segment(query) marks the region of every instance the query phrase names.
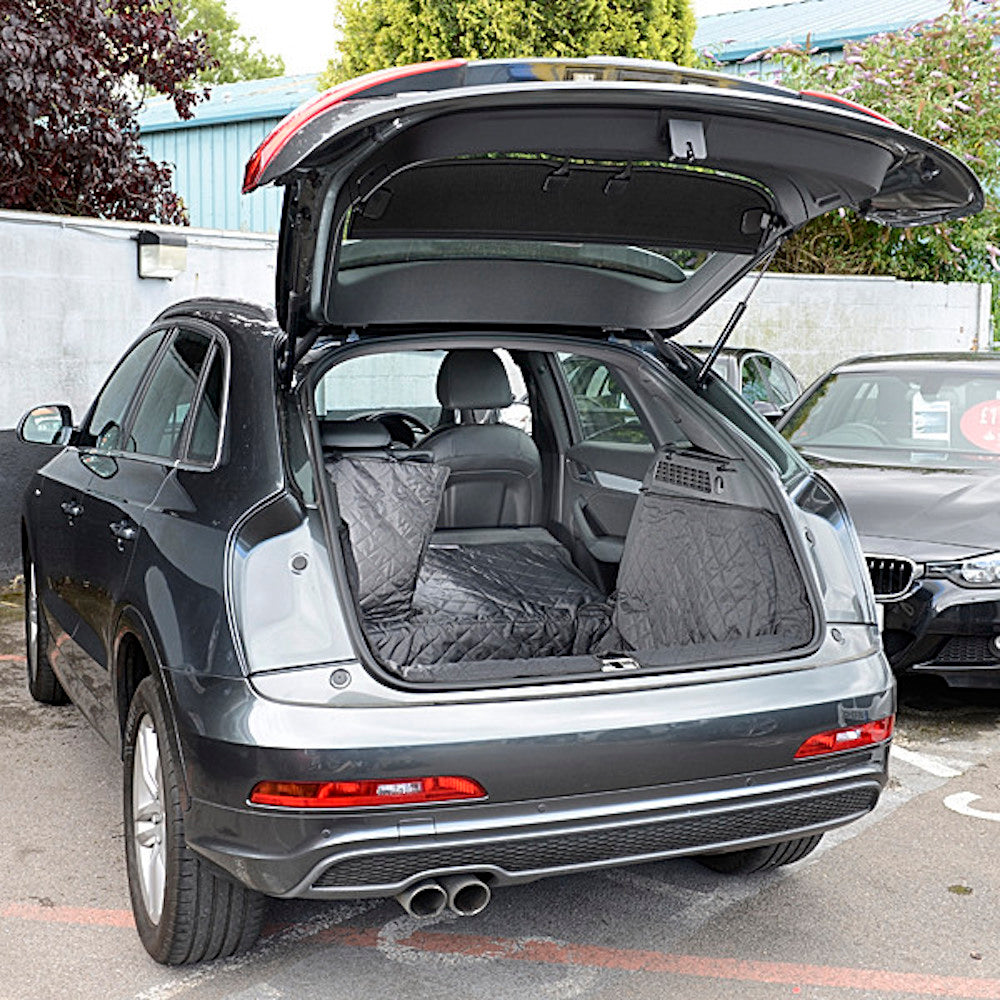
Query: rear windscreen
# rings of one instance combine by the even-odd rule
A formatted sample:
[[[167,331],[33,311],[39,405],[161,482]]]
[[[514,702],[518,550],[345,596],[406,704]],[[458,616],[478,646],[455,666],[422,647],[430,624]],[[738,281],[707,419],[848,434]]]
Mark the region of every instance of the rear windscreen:
[[[453,257],[509,256],[577,263],[623,270],[666,281],[679,282],[712,251],[751,254],[759,250],[774,212],[769,194],[757,184],[717,172],[668,164],[573,161],[505,154],[492,157],[426,162],[401,170],[385,180],[355,206],[345,226],[340,268],[372,262],[367,255],[380,253],[374,241],[391,241],[383,248],[403,252],[405,260],[410,253],[432,250]]]

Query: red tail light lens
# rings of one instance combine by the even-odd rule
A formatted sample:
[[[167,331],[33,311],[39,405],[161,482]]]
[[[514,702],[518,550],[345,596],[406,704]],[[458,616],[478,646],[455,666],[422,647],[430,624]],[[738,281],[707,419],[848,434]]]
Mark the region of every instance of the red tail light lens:
[[[335,105],[375,87],[412,76],[460,67],[466,64],[466,59],[451,59],[415,64],[376,71],[328,89],[302,105],[285,117],[263,141],[251,157],[246,166],[242,192],[247,194],[256,187],[265,169],[293,135],[302,127]]]
[[[404,779],[318,782],[297,782],[261,781],[252,789],[250,803],[291,808],[316,808],[325,809],[441,802],[486,798],[486,792],[478,782],[468,778],[456,776],[432,776]]]
[[[893,125],[895,124],[891,119],[865,106],[838,95],[819,91],[805,90],[799,92],[799,96],[816,99],[829,103],[840,105],[850,110],[861,113],[885,123]]]
[[[822,732],[808,738],[797,750],[794,758],[806,758],[849,750],[886,741],[892,736],[894,725],[894,715],[855,727],[848,727]]]

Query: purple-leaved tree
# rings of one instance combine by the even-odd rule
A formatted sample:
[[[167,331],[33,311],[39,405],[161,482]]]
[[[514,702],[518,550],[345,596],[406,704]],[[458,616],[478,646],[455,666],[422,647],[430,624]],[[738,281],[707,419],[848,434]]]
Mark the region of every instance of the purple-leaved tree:
[[[140,143],[136,115],[146,93],[169,95],[182,119],[191,117],[191,108],[205,93],[191,88],[190,81],[213,61],[200,33],[181,39],[171,4],[162,0],[0,0],[0,204],[3,208],[138,221],[185,222],[184,208],[170,184],[171,168],[151,161]]]

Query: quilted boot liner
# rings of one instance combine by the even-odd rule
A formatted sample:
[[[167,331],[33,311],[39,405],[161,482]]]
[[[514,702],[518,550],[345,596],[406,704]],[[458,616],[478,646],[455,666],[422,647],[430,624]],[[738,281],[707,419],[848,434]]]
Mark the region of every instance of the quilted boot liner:
[[[381,658],[402,676],[410,680],[468,679],[470,669],[476,676],[511,676],[511,664],[496,661],[517,661],[519,674],[552,673],[554,664],[534,663],[538,658],[564,657],[580,649],[581,608],[597,605],[597,617],[586,631],[606,631],[609,621],[601,593],[575,569],[566,550],[554,541],[430,546],[417,582],[412,614],[403,619],[366,622],[366,632]],[[460,670],[444,666],[465,661],[495,661],[490,668],[466,662]],[[590,658],[580,669],[593,670]]]
[[[390,457],[349,456],[328,462],[326,467],[335,488],[341,516],[347,525],[353,559],[357,572],[356,597],[365,619],[404,616],[411,608],[419,570],[434,528],[448,471],[445,467],[425,462],[400,460]]]
[[[813,616],[801,575],[778,518],[769,511],[677,496],[658,491],[649,477],[638,501],[626,539],[612,613],[613,626],[594,650],[656,650],[707,643],[737,652],[742,644],[744,656],[752,651],[745,641],[770,637],[760,652],[794,648],[809,643],[813,632]]]

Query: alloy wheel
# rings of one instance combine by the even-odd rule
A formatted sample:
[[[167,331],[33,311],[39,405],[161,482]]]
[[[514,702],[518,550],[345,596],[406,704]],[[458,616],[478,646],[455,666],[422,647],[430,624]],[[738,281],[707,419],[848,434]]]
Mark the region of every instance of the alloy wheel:
[[[132,789],[133,803],[133,828],[131,832],[134,842],[136,863],[143,902],[150,921],[157,925],[162,914],[166,883],[164,786],[157,733],[152,718],[145,714],[139,724],[135,740]]]
[[[38,654],[39,616],[36,575],[33,563],[29,563],[27,570],[26,631],[27,644],[27,664],[29,675],[29,680],[33,683],[37,680],[38,672]]]

